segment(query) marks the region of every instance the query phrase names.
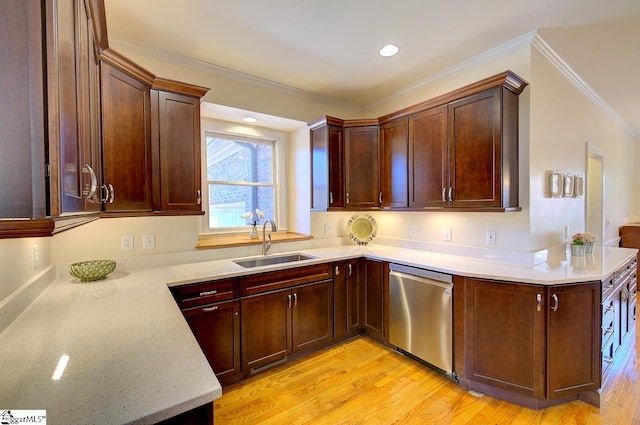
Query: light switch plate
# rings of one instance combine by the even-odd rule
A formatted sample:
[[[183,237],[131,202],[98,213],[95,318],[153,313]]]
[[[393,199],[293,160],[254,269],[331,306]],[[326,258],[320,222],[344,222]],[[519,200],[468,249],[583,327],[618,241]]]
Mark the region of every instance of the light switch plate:
[[[451,242],[452,238],[452,229],[450,228],[444,228],[443,231],[443,241],[447,242]]]
[[[409,228],[409,236],[414,238],[417,237],[418,233],[418,230],[416,225],[410,225]]]

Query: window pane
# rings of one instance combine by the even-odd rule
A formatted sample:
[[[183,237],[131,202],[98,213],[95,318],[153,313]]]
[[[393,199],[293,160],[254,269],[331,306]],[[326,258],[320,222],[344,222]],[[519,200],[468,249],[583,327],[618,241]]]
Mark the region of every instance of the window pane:
[[[274,219],[274,191],[273,187],[252,186],[224,184],[209,184],[209,227],[213,228],[218,227],[236,227],[250,225],[255,221],[259,224],[263,224],[265,219]],[[255,213],[255,209],[260,209],[264,214],[264,219],[257,219]],[[253,218],[249,219],[242,218],[241,216],[248,212],[254,213]]]
[[[273,183],[273,143],[267,142],[253,142],[237,141],[216,137],[207,136],[207,180],[264,183]]]

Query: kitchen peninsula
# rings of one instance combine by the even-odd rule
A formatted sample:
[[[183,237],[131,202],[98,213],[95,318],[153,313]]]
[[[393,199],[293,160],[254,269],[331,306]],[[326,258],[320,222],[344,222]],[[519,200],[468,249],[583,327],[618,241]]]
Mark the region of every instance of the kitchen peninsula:
[[[0,356],[3,366],[3,388],[1,404],[12,409],[46,409],[48,418],[54,423],[153,423],[202,408],[211,413],[213,401],[221,396],[222,390],[171,294],[170,288],[216,279],[232,279],[269,272],[356,259],[385,264],[393,262],[449,273],[455,275],[454,312],[454,372],[462,385],[486,391],[497,388],[496,396],[528,406],[535,399],[539,408],[578,395],[567,395],[554,400],[540,381],[535,383],[527,395],[486,383],[479,379],[484,365],[479,356],[486,353],[469,332],[487,333],[482,326],[470,327],[471,307],[482,309],[482,291],[471,292],[471,288],[489,288],[489,295],[499,294],[500,290],[518,288],[508,296],[514,301],[522,295],[533,302],[531,312],[536,313],[536,294],[547,294],[550,301],[557,292],[585,284],[596,288],[594,301],[587,309],[600,312],[600,299],[608,299],[608,279],[626,267],[625,278],[635,275],[636,250],[620,248],[597,248],[592,258],[579,260],[556,253],[540,263],[506,262],[379,245],[365,247],[343,246],[297,250],[314,258],[300,262],[245,269],[229,259],[204,261],[187,253],[179,260],[171,260],[172,255],[121,260],[116,271],[104,281],[83,285],[71,278],[62,264],[42,277],[52,281],[39,297],[0,334]],[[583,391],[592,396],[600,386],[600,343],[608,341],[606,334],[601,338],[601,317],[597,315],[590,331],[597,337],[591,344],[598,347],[595,389]],[[58,381],[51,377],[61,356],[69,355],[67,368]],[[541,365],[542,370],[534,370],[532,378],[546,380],[549,373],[536,351],[534,366]],[[546,311],[554,308],[543,296],[539,302],[540,310]],[[535,338],[544,337],[545,331],[534,326]],[[580,306],[571,303],[570,310],[582,314]],[[558,293],[560,305],[559,312],[565,307],[562,293]],[[625,292],[635,302],[635,290]],[[10,299],[0,309],[11,309]],[[572,352],[576,360],[586,353]],[[544,320],[535,322],[535,326],[546,326]]]

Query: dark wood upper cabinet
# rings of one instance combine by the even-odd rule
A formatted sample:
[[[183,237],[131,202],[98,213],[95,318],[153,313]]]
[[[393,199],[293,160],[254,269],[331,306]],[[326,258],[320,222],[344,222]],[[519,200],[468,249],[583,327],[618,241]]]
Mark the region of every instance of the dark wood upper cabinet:
[[[43,54],[43,37],[45,30],[43,23],[41,2],[37,0],[14,0],[2,2],[0,17],[0,89],[3,99],[0,103],[0,175],[0,218],[44,218],[47,214],[45,187],[45,144],[47,128],[45,120],[45,80],[44,65],[47,59]]]
[[[55,216],[65,213],[96,211],[101,209],[100,196],[101,174],[100,125],[100,104],[98,51],[95,42],[91,12],[85,0],[63,0],[55,3],[46,2],[47,81],[50,176],[49,214]]]
[[[446,191],[448,175],[447,126],[447,106],[441,106],[417,113],[409,116],[409,157],[408,161],[409,177],[409,208],[442,208],[446,203],[445,199],[447,195]]]
[[[189,211],[202,213],[201,172],[200,101],[208,89],[165,80],[161,82],[157,78],[151,94],[154,106],[152,112],[152,126],[154,130],[152,139],[158,172],[154,173],[154,210],[169,211]]]
[[[380,206],[384,207],[399,208],[404,208],[408,206],[408,195],[409,191],[408,168],[409,149],[408,142],[408,119],[403,117],[394,120],[380,126]]]
[[[451,207],[510,208],[518,208],[518,175],[517,98],[515,94],[501,87],[497,87],[449,104],[449,135],[448,139],[449,149],[449,180],[447,199]]]
[[[342,189],[342,176],[344,176],[344,204],[335,207],[361,210],[379,208],[414,209],[453,209],[463,211],[520,211],[518,188],[518,96],[528,83],[509,70],[451,92],[376,119],[346,121],[328,117],[309,123],[311,129],[312,161],[312,209],[328,210],[326,199],[332,197],[328,182],[333,182],[335,193]],[[344,136],[342,148],[329,149],[328,120],[335,124],[336,133]]]
[[[104,4],[103,0],[61,0],[54,2],[35,0],[2,2],[0,17],[0,74],[9,78],[0,78],[0,89],[8,100],[0,105],[0,148],[5,159],[0,170],[0,218],[25,218],[2,226],[0,238],[46,236],[100,217],[86,212],[120,212],[140,214],[201,214],[199,101],[209,89],[159,78],[113,50],[108,44]],[[150,86],[165,94],[156,97],[155,109],[150,99]]]
[[[340,209],[344,208],[344,167],[343,144],[343,121],[328,117],[324,117],[310,125],[311,159],[311,210],[317,210]]]
[[[378,207],[380,195],[379,186],[379,129],[377,125],[365,125],[367,126],[345,127],[344,131],[345,190],[345,208],[365,209]]]
[[[101,70],[102,78],[102,135],[104,191],[104,211],[152,211],[151,118],[150,105],[150,85],[149,85],[103,61]]]

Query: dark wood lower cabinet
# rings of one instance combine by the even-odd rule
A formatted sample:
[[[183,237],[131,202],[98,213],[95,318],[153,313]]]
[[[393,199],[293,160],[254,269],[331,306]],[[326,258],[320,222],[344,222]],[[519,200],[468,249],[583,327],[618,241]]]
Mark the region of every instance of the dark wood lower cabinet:
[[[601,322],[600,305],[600,286],[598,282],[553,287],[549,288],[547,302],[548,309],[547,342],[548,357],[547,364],[547,397],[551,399],[574,395],[600,388],[601,379],[600,370],[600,326]]]
[[[211,305],[207,305],[183,310],[183,314],[221,384],[226,385],[238,380],[241,372],[240,357],[240,304],[239,300],[233,300]]]
[[[388,341],[388,323],[385,323],[388,318],[388,271],[385,262],[367,259],[364,262],[363,299],[363,326],[365,334],[380,341]]]
[[[360,270],[362,262],[358,259],[339,262],[334,264],[334,334],[336,339],[347,337],[360,333],[362,320],[361,322],[361,274]]]
[[[489,386],[527,397],[513,400],[532,407],[543,407],[546,400],[572,396],[599,389],[600,385],[600,307],[599,282],[558,286],[540,286],[500,282],[476,279],[466,279],[466,331],[466,379],[471,380],[470,387],[474,388],[474,382],[487,385],[481,387],[485,391]]]
[[[333,338],[333,283],[331,279],[283,290],[248,297],[241,299],[242,319],[242,364],[245,374],[252,374],[286,359],[293,354],[329,344]]]
[[[537,409],[579,398],[595,405],[599,405],[599,391],[613,365],[622,362],[635,342],[636,280],[637,262],[635,258],[602,282],[589,282],[551,286],[489,280],[456,276],[454,280],[454,377],[464,386],[515,403]],[[322,348],[361,332],[387,345],[389,312],[388,262],[365,258],[287,269],[172,288],[175,298],[223,386],[285,362],[290,358]]]
[[[286,359],[291,350],[292,317],[290,311],[290,290],[281,290],[276,292],[248,297],[241,300],[242,351],[242,366],[244,372],[250,374],[257,371],[260,367]]]
[[[539,398],[544,397],[544,374],[545,362],[544,339],[544,313],[537,310],[537,294],[541,297],[543,288],[529,285],[521,285],[472,279],[466,279],[466,319],[468,332],[466,342],[467,355],[466,368],[469,379],[523,395]]]

